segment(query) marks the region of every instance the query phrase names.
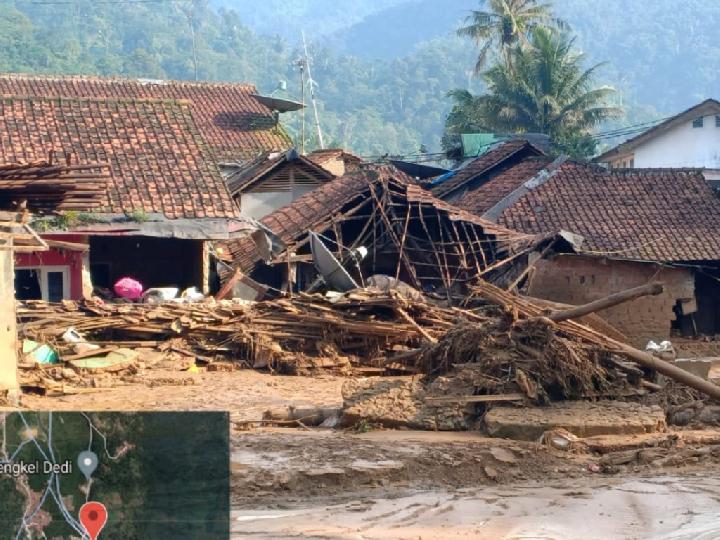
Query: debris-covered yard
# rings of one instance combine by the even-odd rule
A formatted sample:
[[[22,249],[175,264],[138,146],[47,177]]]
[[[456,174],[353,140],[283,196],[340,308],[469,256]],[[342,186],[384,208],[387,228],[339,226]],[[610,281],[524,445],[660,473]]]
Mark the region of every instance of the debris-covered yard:
[[[616,294],[585,306],[565,306],[522,297],[485,282],[478,282],[456,306],[408,287],[368,287],[330,295],[299,293],[261,302],[205,300],[191,303],[135,304],[94,301],[58,303],[25,302],[17,310],[20,336],[49,347],[58,357],[40,364],[29,351],[21,364],[22,406],[30,409],[115,410],[230,410],[232,420],[233,500],[238,513],[269,505],[346,504],[354,497],[410,496],[420,490],[457,490],[483,485],[515,486],[552,481],[571,490],[577,484],[644,476],[720,471],[720,409],[708,395],[718,386],[675,366],[673,362],[623,344],[621,333],[596,316],[596,310],[662,291],[662,285],[656,283]]]
[[[590,278],[581,302],[561,303],[541,285],[552,281],[559,291],[573,267],[585,271],[608,261],[581,248],[582,238],[563,230],[538,234],[519,233],[441,201],[392,167],[377,167],[332,180],[263,218],[252,232],[224,242],[198,244],[201,261],[189,266],[210,279],[209,254],[214,256],[219,281],[214,294],[191,287],[149,287],[128,278],[84,298],[54,302],[29,298],[17,302],[19,407],[38,410],[229,410],[232,422],[233,503],[240,518],[258,508],[297,508],[341,504],[343,511],[374,515],[371,507],[352,508],[353,497],[391,508],[388,498],[420,496],[418,492],[445,493],[482,486],[535,489],[550,482],[575,493],[578,485],[632,482],[637,476],[720,474],[720,406],[712,339],[698,339],[691,271],[658,270],[652,261],[641,267],[613,264]],[[678,350],[697,350],[697,354],[678,358]],[[627,317],[638,325],[616,324]]]

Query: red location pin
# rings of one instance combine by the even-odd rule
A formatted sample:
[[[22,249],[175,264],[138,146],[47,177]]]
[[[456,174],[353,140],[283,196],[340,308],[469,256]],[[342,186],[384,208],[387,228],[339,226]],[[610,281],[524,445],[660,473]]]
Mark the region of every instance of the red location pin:
[[[81,523],[90,537],[90,540],[97,540],[100,533],[107,521],[107,510],[105,506],[98,502],[87,502],[80,508],[79,519]]]

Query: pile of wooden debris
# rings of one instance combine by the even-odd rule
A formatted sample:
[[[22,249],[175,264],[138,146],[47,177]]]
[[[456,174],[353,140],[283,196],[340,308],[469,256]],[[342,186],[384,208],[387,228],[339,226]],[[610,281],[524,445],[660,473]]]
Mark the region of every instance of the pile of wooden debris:
[[[381,374],[388,372],[415,372],[412,368],[391,360],[417,348],[427,341],[435,342],[459,321],[473,317],[472,311],[455,308],[444,308],[417,297],[410,298],[395,291],[382,291],[369,288],[349,292],[331,301],[319,295],[302,294],[273,301],[254,303],[228,301],[181,304],[114,304],[97,301],[50,303],[35,301],[22,302],[17,309],[20,338],[49,345],[58,354],[60,365],[85,375],[81,382],[91,384],[93,374],[110,371],[125,372],[119,367],[106,364],[101,368],[89,367],[89,360],[129,350],[154,351],[176,354],[178,367],[186,370],[188,357],[200,365],[227,363],[243,367],[264,368],[283,373],[307,373],[320,368],[329,368],[342,373]],[[26,354],[21,356],[21,378],[26,386],[38,387],[38,372],[50,370],[58,378],[59,364],[41,364],[34,362]],[[77,344],[62,339],[68,329],[73,329],[98,348],[79,351]]]
[[[639,287],[584,306],[562,310],[549,310],[545,304],[510,293],[483,281],[468,298],[464,307],[445,307],[418,294],[403,294],[397,290],[357,289],[331,299],[302,293],[277,300],[254,303],[228,301],[181,304],[109,304],[97,301],[59,303],[27,302],[18,307],[18,328],[22,338],[49,345],[59,355],[60,365],[21,361],[23,385],[39,386],[43,370],[52,369],[55,380],[72,367],[76,385],[90,385],[98,371],[91,361],[102,355],[119,355],[121,369],[108,362],[98,364],[106,371],[136,370],[150,362],[134,360],[133,351],[174,354],[180,369],[225,364],[301,375],[326,367],[345,374],[395,374],[420,373],[457,379],[458,384],[443,383],[444,390],[434,398],[469,402],[525,399],[535,403],[602,396],[620,396],[659,388],[647,376],[659,372],[710,395],[720,395],[720,388],[609,336],[603,325],[592,319],[593,312],[639,296],[663,291],[660,283]],[[100,349],[88,349],[62,338],[72,328]],[[151,362],[167,366],[167,357]],[[465,395],[456,395],[459,387]]]
[[[467,396],[468,401],[491,401],[524,399],[536,403],[573,399],[641,395],[650,390],[661,389],[653,380],[658,372],[711,396],[720,397],[720,388],[646,352],[638,350],[586,324],[581,319],[602,309],[648,294],[660,294],[663,289],[662,284],[653,283],[618,293],[586,305],[558,310],[549,309],[537,300],[512,294],[488,283],[483,283],[474,289],[467,303],[487,302],[487,322],[481,325],[462,323],[448,331],[438,343],[425,348],[416,360],[416,366],[431,377],[450,374],[462,380],[472,382],[473,396]]]

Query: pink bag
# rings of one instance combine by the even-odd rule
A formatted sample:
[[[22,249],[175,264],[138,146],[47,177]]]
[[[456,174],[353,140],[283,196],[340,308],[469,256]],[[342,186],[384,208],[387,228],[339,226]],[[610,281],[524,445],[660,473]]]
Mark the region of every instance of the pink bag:
[[[142,284],[135,280],[129,277],[123,277],[115,283],[114,288],[115,293],[119,296],[131,300],[136,300],[142,296],[143,290]]]

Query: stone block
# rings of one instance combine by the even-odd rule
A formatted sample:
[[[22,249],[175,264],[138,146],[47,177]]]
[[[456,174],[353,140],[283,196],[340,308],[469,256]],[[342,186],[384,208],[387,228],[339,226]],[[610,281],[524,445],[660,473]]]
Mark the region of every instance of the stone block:
[[[485,415],[485,423],[490,436],[523,440],[538,440],[545,431],[560,428],[566,429],[578,437],[586,437],[599,435],[651,433],[665,430],[667,426],[663,410],[657,406],[649,407],[633,403],[609,401],[599,402],[585,402],[575,401],[557,403],[547,407],[495,407]]]

